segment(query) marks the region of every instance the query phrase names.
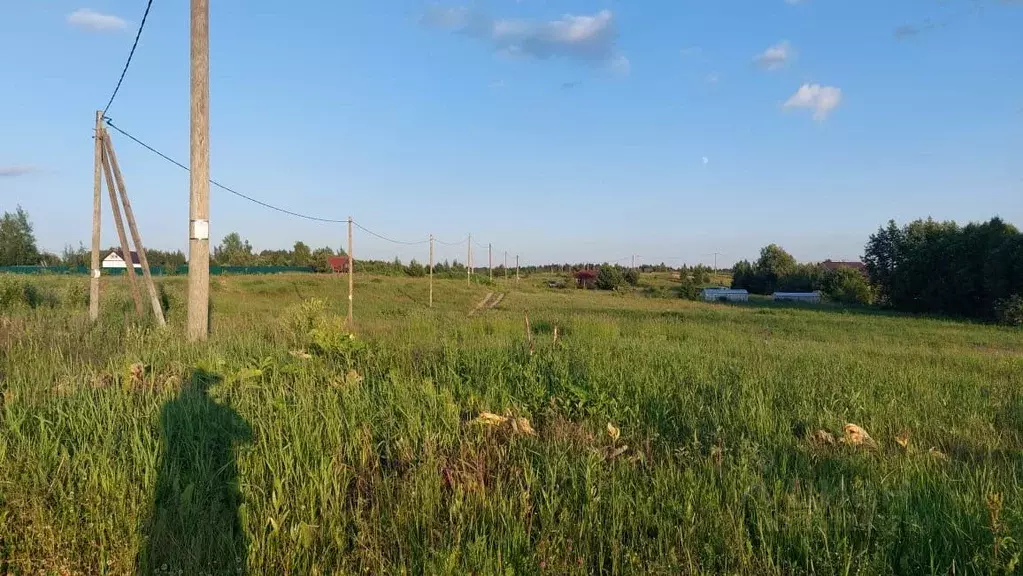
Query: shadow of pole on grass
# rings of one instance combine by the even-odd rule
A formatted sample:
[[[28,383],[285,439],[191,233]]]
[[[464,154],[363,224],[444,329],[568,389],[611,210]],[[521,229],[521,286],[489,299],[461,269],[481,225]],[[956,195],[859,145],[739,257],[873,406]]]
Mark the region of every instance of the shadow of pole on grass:
[[[162,450],[151,515],[144,539],[145,548],[140,551],[138,573],[143,574],[243,574],[246,569],[246,540],[240,516],[241,503],[235,447],[250,440],[251,431],[247,423],[232,409],[216,402],[208,395],[208,389],[221,380],[220,376],[196,369],[178,395],[163,406],[161,413]]]

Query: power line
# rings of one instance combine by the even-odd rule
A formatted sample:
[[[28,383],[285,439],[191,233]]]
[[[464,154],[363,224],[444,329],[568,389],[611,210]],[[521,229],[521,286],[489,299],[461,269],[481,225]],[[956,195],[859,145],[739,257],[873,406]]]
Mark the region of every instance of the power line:
[[[106,117],[106,114],[116,97],[125,77],[139,42],[142,32],[144,28],[154,0],[148,0],[148,2],[139,27],[133,44],[119,79],[111,96],[106,106],[103,111],[103,117]]]
[[[429,239],[418,241],[404,241],[392,239],[377,233],[364,227],[356,221],[352,220],[354,225],[365,232],[382,240],[396,244],[405,245],[422,245],[430,242]]]
[[[435,238],[435,242],[442,245],[449,246],[458,246],[466,243],[469,238],[463,238],[462,240],[455,242],[445,242]]]
[[[223,190],[254,203],[281,213],[308,220],[329,223],[346,223],[348,220],[325,218],[294,212],[262,201],[237,191],[214,180],[210,179],[211,184]],[[131,140],[167,161],[190,173],[190,168],[173,159],[125,131],[114,124],[110,118],[106,118],[107,125]]]

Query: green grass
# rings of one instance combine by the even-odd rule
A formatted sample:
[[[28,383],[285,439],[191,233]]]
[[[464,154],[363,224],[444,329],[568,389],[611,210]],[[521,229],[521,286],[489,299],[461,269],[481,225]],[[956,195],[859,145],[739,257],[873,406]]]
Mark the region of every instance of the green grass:
[[[212,337],[206,346],[184,342],[185,280],[162,279],[170,326],[166,331],[134,318],[123,279],[105,280],[102,320],[92,327],[80,297],[87,278],[33,278],[41,295],[35,309],[14,306],[0,312],[0,574],[222,574],[590,574],[994,574],[1018,571],[1023,535],[1023,332],[992,326],[825,308],[738,306],[547,288],[536,278],[470,287],[460,281],[438,281],[431,310],[426,279],[360,277],[355,285],[356,340],[343,330],[347,282],[336,277],[298,276],[213,278]],[[846,422],[863,426],[879,448],[814,444],[811,434],[821,428],[840,438]],[[473,422],[481,411],[527,418],[537,435]],[[489,290],[508,294],[496,309],[466,315]],[[894,437],[908,430],[909,450],[900,449]],[[525,335],[525,314],[532,324],[532,351]],[[607,433],[608,422],[622,431],[617,442]]]

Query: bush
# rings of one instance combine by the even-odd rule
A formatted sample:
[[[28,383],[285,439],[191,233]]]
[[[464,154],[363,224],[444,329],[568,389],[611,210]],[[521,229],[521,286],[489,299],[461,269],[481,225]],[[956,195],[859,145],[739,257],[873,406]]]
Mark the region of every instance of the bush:
[[[1015,294],[1007,298],[997,301],[995,308],[997,321],[1001,324],[1011,326],[1023,326],[1023,295],[1019,294]]]
[[[681,279],[681,283],[677,290],[679,298],[690,300],[699,300],[701,293],[701,291],[696,282],[690,277],[686,276]]]
[[[64,286],[63,292],[61,298],[61,304],[67,308],[75,309],[88,307],[90,298],[89,289],[86,284],[75,279]]]
[[[638,285],[640,278],[640,273],[638,269],[632,268],[625,272],[624,279],[630,286],[634,286]]]
[[[414,259],[412,259],[406,269],[406,274],[411,277],[415,277],[417,278],[425,276],[427,271],[425,267]]]
[[[848,268],[840,268],[829,270],[824,273],[821,283],[822,292],[829,300],[839,303],[851,305],[870,305],[873,301],[873,293],[866,277],[856,270]]]
[[[8,311],[21,306],[24,302],[24,288],[22,282],[14,277],[9,275],[0,276],[0,311]]]
[[[619,288],[626,282],[623,273],[619,268],[610,266],[602,266],[597,274],[596,283],[597,288],[604,290],[615,290]]]

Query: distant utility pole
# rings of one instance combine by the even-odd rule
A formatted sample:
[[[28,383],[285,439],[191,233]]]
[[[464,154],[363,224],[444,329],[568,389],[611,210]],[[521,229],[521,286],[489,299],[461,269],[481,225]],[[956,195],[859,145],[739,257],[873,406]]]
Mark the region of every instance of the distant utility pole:
[[[102,184],[101,180],[103,147],[102,138],[103,130],[102,123],[103,111],[97,111],[95,124],[94,179],[92,246],[90,280],[90,298],[89,311],[91,320],[96,321],[99,315],[100,281],[101,203],[101,192]]]
[[[714,258],[714,271],[716,272],[718,269],[717,262],[717,258],[719,254],[718,252],[714,252],[713,254]]]
[[[466,265],[467,271],[467,286],[471,285],[472,259],[472,237],[471,232],[468,237],[467,250],[467,261]]]
[[[209,110],[209,0],[191,0],[191,75],[190,98],[191,131],[190,138],[190,214],[188,296],[188,338],[191,342],[207,340],[209,324]]]
[[[349,215],[348,222],[348,309],[346,321],[349,329],[353,329],[353,294],[354,280],[353,276],[354,270],[353,235],[353,218]]]
[[[635,269],[636,265],[636,255],[632,255],[632,261],[631,268],[634,269]]]
[[[517,254],[515,258],[516,264],[516,281],[518,284],[519,278],[520,280],[519,265],[519,257]]]
[[[433,302],[433,283],[434,261],[434,237],[431,233],[430,238],[429,272],[429,307],[432,308]]]
[[[488,265],[489,277],[490,281],[493,281],[493,276],[492,253],[492,243],[488,243]]]

